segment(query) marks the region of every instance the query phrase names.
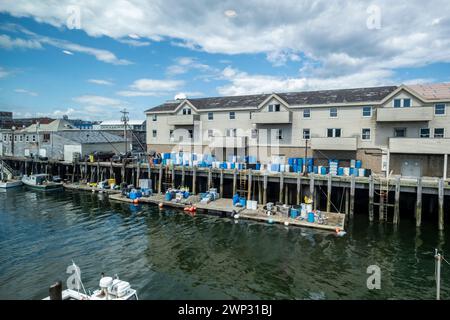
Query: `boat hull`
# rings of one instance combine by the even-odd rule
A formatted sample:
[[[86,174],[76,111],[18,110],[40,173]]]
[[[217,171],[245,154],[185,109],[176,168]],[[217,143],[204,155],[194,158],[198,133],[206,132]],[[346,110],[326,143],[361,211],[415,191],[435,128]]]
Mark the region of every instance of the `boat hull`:
[[[63,190],[63,185],[35,185],[24,183],[26,187],[27,187],[34,190],[45,191],[43,192],[58,191]]]
[[[0,183],[0,188],[5,189],[7,189],[22,186],[22,181],[18,180],[9,180],[11,181],[1,182]]]

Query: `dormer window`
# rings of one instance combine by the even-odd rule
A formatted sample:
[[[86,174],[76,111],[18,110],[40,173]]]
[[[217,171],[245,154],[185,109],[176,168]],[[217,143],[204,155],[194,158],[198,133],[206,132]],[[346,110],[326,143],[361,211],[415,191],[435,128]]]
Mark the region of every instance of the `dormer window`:
[[[393,104],[394,102],[394,108],[398,108],[411,107],[411,99],[409,98],[405,98],[403,99],[394,99]]]
[[[281,109],[280,104],[272,104],[268,106],[268,111],[271,112],[280,112]]]
[[[157,116],[158,115],[154,114],[152,116],[152,121],[157,121]]]
[[[192,112],[190,108],[184,108],[183,111],[183,115],[191,115],[191,111]]]

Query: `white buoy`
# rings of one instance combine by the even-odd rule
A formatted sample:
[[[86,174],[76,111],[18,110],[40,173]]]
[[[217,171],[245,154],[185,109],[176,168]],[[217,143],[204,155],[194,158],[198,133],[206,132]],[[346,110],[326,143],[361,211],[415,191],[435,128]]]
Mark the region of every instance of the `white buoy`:
[[[285,221],[284,224],[285,226],[289,226],[289,222],[287,221]]]
[[[239,219],[239,214],[235,214],[234,217],[235,219]]]

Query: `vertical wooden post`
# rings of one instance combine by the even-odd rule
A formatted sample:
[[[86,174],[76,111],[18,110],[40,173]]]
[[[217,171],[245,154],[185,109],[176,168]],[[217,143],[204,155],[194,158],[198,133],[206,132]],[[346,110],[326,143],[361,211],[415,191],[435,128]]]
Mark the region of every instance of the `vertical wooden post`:
[[[369,178],[369,216],[369,220],[371,223],[374,219],[374,180],[372,174]]]
[[[247,200],[252,200],[252,171],[253,170],[249,169],[248,177],[248,181]]]
[[[185,167],[186,166],[182,165],[182,173],[181,182],[181,186],[184,187],[185,185]]]
[[[114,178],[114,173],[113,169],[112,160],[110,160],[110,179]]]
[[[121,176],[121,182],[123,183],[125,182],[126,184],[126,166],[125,159],[122,160]]]
[[[443,179],[445,180],[447,179],[448,163],[448,154],[445,154],[444,157],[444,164],[443,175]]]
[[[309,174],[310,184],[310,199],[314,201],[313,204],[315,210],[316,208],[316,204],[314,200],[315,200],[315,185],[314,176],[310,175]]]
[[[193,166],[192,170],[193,170],[192,188],[192,192],[195,196],[196,192],[196,178],[197,170],[197,166]]]
[[[400,177],[397,177],[395,183],[395,196],[394,213],[393,222],[394,224],[398,224],[399,223],[400,215],[400,203],[399,205],[400,197]]]
[[[223,190],[224,192],[223,188],[224,176],[224,172],[223,168],[221,169],[220,170],[220,198],[223,198],[223,193],[224,195]]]
[[[296,204],[299,205],[300,205],[301,201],[301,180],[300,171],[298,171],[297,176],[297,186],[296,190],[297,194]]]
[[[263,203],[262,186],[261,175],[259,175],[258,178],[258,203],[261,204]]]
[[[384,221],[384,208],[385,204],[384,203],[384,197],[383,192],[381,185],[383,183],[380,183],[380,190],[379,210],[379,221]]]
[[[61,165],[58,164],[57,167],[58,176],[61,178],[62,178],[61,175]]]
[[[264,173],[263,178],[263,204],[265,205],[267,202],[267,194],[268,178],[267,173]]]
[[[138,161],[136,171],[136,187],[139,187],[140,173],[140,164]]]
[[[331,201],[332,183],[332,177],[330,173],[328,174],[327,189],[327,199],[326,211],[329,212],[331,211]]]
[[[349,213],[349,205],[350,191],[347,187],[345,190],[345,214],[348,215]]]
[[[419,228],[421,227],[422,209],[422,179],[420,176],[417,180],[417,192],[416,209],[415,207],[416,215],[415,213],[416,221],[416,227]]]
[[[208,169],[207,183],[208,191],[211,187],[212,189],[212,170],[210,166]]]
[[[350,197],[350,217],[353,217],[354,215],[355,196],[355,182],[356,176],[352,174],[351,179]]]
[[[438,194],[438,228],[440,231],[444,230],[444,181],[443,179],[439,179]]]
[[[237,169],[235,168],[233,172],[233,197],[236,194],[237,190]]]
[[[171,173],[172,178],[172,182],[171,187],[174,188],[175,188],[175,166],[176,165],[172,164]]]
[[[158,193],[162,193],[162,185],[163,169],[163,165],[161,164],[159,164],[159,168],[158,185]]]
[[[283,199],[284,185],[284,173],[282,172],[280,172],[279,179],[279,202],[282,203],[283,203]]]
[[[72,175],[72,183],[74,183],[75,179],[76,168],[76,164],[74,162],[73,166]]]
[[[100,179],[100,164],[98,160],[97,163],[97,183]]]
[[[284,197],[284,202],[285,204],[289,204],[290,203],[289,198],[289,184],[287,183],[285,184]]]

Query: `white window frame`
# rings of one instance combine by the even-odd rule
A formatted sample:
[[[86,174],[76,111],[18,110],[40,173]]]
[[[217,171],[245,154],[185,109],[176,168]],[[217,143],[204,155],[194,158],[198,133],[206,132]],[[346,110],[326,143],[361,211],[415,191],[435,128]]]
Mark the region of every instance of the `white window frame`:
[[[258,129],[254,128],[252,128],[251,131],[251,138],[253,139],[257,139],[258,137]]]
[[[182,110],[183,115],[191,115],[192,113],[192,112],[191,108],[187,107],[183,108],[183,112]]]
[[[152,117],[152,121],[157,121],[157,114],[153,114]]]
[[[446,116],[446,112],[447,106],[445,103],[438,103],[434,105],[434,115],[439,117],[442,116]],[[444,107],[444,113],[442,114],[437,114],[436,111],[436,107],[439,105],[443,105]]]
[[[397,138],[406,138],[407,136],[407,128],[405,127],[398,127],[393,129],[394,131],[394,137]],[[405,133],[403,137],[397,136],[396,135],[396,130],[404,130]]]
[[[304,128],[302,132],[302,140],[310,140],[311,138],[311,129],[307,128]],[[305,138],[305,131],[308,131],[308,138]]]
[[[342,136],[343,131],[342,128],[327,128],[326,131],[326,137],[328,138],[341,138]],[[330,137],[328,135],[328,130],[332,130],[332,136]],[[338,137],[336,135],[336,131],[339,130],[340,130],[340,136]]]
[[[229,113],[229,120],[235,120],[236,118],[236,112],[232,111],[230,112]],[[233,113],[233,118],[232,116]]]
[[[226,131],[226,136],[229,137],[237,137],[237,129],[235,128],[227,128]]]
[[[32,135],[32,142],[36,142],[36,135]]]
[[[329,110],[329,117],[332,118],[338,118],[338,108],[336,107],[330,107]],[[332,116],[332,110],[335,109],[336,111],[336,115],[334,116]]]
[[[279,104],[269,104],[268,107],[268,112],[280,112],[281,110],[281,105]],[[276,110],[277,108],[278,106],[278,110]]]
[[[407,108],[412,107],[412,99],[410,98],[397,98],[392,100],[392,107],[398,109],[403,108]],[[405,100],[410,100],[410,105],[409,107],[405,107]],[[396,100],[400,100],[400,105],[399,107],[395,107],[395,102]]]
[[[29,135],[26,135],[25,138],[26,142],[29,142]]]
[[[302,114],[303,119],[311,119],[311,108],[304,108]],[[306,118],[305,113],[308,109],[308,115]]]
[[[445,138],[445,128],[434,128],[433,131],[433,138],[438,139],[439,139]],[[436,137],[436,130],[440,129],[438,130],[442,129],[443,130],[442,135],[442,137]]]
[[[208,138],[210,138],[214,137],[214,130],[213,129],[209,129],[208,128],[207,133]]]
[[[208,111],[207,116],[208,121],[210,121],[214,120],[214,113],[213,112],[209,112]],[[211,119],[210,117],[211,114]]]
[[[361,131],[361,140],[366,141],[371,141],[371,136],[372,138],[371,132],[371,128],[362,128]],[[364,138],[365,136],[364,131],[367,130],[368,130],[369,134],[368,132],[368,138]],[[366,135],[367,137],[367,134]]]
[[[284,138],[283,129],[276,129],[277,131],[276,136],[277,140],[283,140]]]
[[[365,118],[371,118],[373,115],[373,107],[371,106],[364,106],[362,109],[362,116]],[[370,112],[370,115],[364,115],[364,110],[365,108],[369,108]]]
[[[430,138],[431,136],[431,129],[429,128],[420,128],[419,131],[419,138],[426,139],[426,138]],[[423,136],[422,131],[423,130],[428,130],[428,136]]]
[[[23,142],[23,135],[19,135],[19,142]]]

